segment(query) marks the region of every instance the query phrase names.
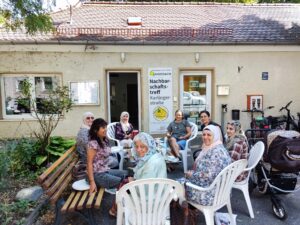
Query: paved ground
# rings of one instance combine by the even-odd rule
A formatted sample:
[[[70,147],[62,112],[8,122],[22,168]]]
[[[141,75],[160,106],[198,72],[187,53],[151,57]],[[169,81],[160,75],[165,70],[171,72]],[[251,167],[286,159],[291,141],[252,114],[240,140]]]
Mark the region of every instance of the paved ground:
[[[285,204],[286,208],[285,208],[288,214],[288,218],[284,221],[277,219],[273,214],[271,206],[270,196],[261,194],[256,190],[254,190],[251,196],[250,195],[254,211],[255,218],[251,219],[248,214],[247,207],[241,192],[234,190],[232,194],[232,205],[233,211],[237,216],[237,225],[247,225],[251,224],[260,225],[281,225],[285,224],[292,225],[299,225],[300,223],[299,210],[300,212],[300,192],[296,192],[285,195],[279,195]],[[97,224],[102,225],[116,225],[116,219],[109,216],[108,211],[111,206],[115,196],[105,193],[104,195],[104,199],[102,202],[101,208],[95,212],[97,216]],[[168,177],[173,179],[183,176],[182,165],[178,164],[175,169],[172,173],[168,173]],[[80,220],[80,218],[75,215],[72,215],[72,221],[69,220],[66,224],[84,224],[84,222]],[[197,225],[205,225],[205,221],[203,215],[200,213],[196,220],[197,220]],[[226,207],[220,210],[226,212]]]

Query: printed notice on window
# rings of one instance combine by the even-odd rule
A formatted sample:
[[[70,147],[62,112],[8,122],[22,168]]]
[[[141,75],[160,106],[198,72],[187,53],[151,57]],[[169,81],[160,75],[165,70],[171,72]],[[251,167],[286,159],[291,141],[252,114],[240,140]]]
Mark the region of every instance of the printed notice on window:
[[[150,117],[149,124],[149,129],[151,134],[159,134],[166,133],[168,124],[173,120],[173,116],[172,87],[172,68],[149,68],[148,72],[149,82],[149,119]]]

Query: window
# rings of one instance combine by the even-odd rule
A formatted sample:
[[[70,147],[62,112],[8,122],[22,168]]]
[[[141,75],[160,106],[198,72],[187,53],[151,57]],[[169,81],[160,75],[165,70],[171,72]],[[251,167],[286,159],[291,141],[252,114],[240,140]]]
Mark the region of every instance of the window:
[[[41,99],[45,98],[49,95],[49,91],[54,90],[58,86],[61,79],[58,75],[45,75],[22,74],[18,75],[4,75],[0,76],[1,82],[2,112],[3,118],[30,118],[32,111],[30,107],[30,99],[29,99],[22,95],[21,90],[28,84],[30,94],[34,98],[37,105],[37,109],[42,111]]]
[[[183,110],[184,114],[188,121],[195,122],[198,126],[200,123],[199,112],[203,110],[211,111],[211,72],[207,71],[188,71],[186,72],[181,72],[181,78],[180,90],[181,95],[180,108]]]

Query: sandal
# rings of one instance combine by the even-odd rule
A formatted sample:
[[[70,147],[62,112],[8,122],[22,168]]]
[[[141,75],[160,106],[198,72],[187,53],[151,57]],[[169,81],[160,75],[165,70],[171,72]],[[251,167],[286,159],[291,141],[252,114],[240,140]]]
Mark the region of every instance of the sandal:
[[[114,202],[113,205],[109,211],[109,215],[113,217],[116,217],[117,215],[117,206]]]
[[[115,209],[110,209],[109,211],[109,215],[113,217],[116,217],[117,215],[117,211],[116,213]]]

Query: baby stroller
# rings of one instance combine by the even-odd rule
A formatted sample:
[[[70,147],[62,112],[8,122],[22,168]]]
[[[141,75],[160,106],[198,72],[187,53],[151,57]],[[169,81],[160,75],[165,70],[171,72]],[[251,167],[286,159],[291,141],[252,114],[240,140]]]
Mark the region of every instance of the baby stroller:
[[[273,212],[278,219],[285,220],[287,217],[287,213],[282,202],[278,196],[278,194],[285,194],[294,192],[300,189],[297,184],[297,181],[300,169],[300,133],[293,131],[278,130],[276,131],[272,131],[268,133],[265,140],[266,148],[262,161],[260,161],[256,168],[257,182],[259,192],[270,194]]]

